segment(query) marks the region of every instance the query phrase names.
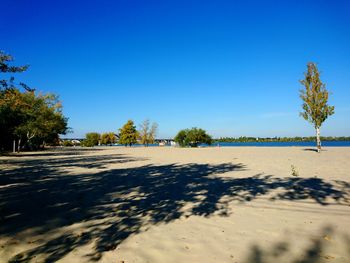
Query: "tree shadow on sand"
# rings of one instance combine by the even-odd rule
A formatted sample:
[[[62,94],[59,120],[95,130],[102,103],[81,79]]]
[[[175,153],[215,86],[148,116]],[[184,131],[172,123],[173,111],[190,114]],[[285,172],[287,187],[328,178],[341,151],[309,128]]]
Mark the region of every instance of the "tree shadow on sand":
[[[290,241],[289,238],[284,241],[278,242],[267,248],[256,244],[252,246],[244,262],[249,263],[272,263],[276,262],[295,263],[316,263],[333,262],[333,260],[337,260],[337,262],[347,262],[350,257],[350,236],[336,232],[332,226],[325,226],[320,232],[316,234],[306,242],[308,245],[304,247],[300,247],[300,245]],[[342,256],[339,256],[338,253],[333,253],[334,248],[340,249],[338,247],[334,247],[340,244],[334,245],[332,236],[336,236],[339,243],[343,245],[342,249]]]
[[[28,152],[24,151],[19,153],[5,152],[1,155],[11,157],[46,157],[53,156],[51,157],[68,156],[72,155],[74,156],[103,151],[103,150],[104,149],[91,147],[92,148],[72,147],[65,147],[61,148],[57,147],[52,147],[54,148],[49,148],[41,150],[36,152],[34,151]]]
[[[132,168],[101,170],[72,175],[61,169],[73,167],[103,169],[107,164],[131,162],[141,159],[116,154],[113,155],[81,156],[57,159],[12,161],[18,168],[0,171],[0,237],[14,237],[26,230],[31,229],[31,237],[49,233],[55,233],[40,242],[34,248],[14,256],[9,262],[28,262],[36,258],[42,258],[47,262],[57,261],[75,249],[88,244],[94,244],[90,254],[86,256],[88,261],[99,260],[104,252],[115,249],[121,242],[130,236],[146,230],[150,226],[173,221],[181,217],[218,215],[225,216],[229,215],[229,201],[248,202],[260,196],[269,195],[270,200],[290,200],[294,201],[307,199],[312,200],[321,205],[326,205],[331,202],[341,205],[349,205],[349,183],[341,181],[328,182],[317,178],[282,178],[259,174],[246,178],[234,178],[220,175],[246,169],[245,165],[228,163],[216,165],[200,164],[188,164],[148,165]],[[81,224],[78,232],[66,228],[79,223]],[[278,189],[277,194],[272,192]]]

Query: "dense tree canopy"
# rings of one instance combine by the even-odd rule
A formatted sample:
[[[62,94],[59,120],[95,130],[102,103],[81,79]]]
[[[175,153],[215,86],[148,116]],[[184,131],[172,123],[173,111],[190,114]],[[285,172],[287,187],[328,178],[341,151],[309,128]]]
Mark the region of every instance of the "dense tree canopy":
[[[36,95],[34,91],[29,91],[21,92],[15,88],[0,91],[0,122],[1,148],[5,149],[9,149],[13,140],[17,141],[17,147],[26,146],[29,148],[34,149],[49,143],[50,144],[57,144],[59,134],[65,134],[67,131],[67,119],[63,116],[61,103],[58,100],[57,96],[52,94]]]
[[[132,120],[128,120],[126,124],[120,129],[118,130],[120,131],[119,138],[119,142],[120,144],[124,144],[126,147],[127,145],[132,146],[130,145],[137,143],[138,133],[135,126],[133,121]]]
[[[206,131],[202,129],[198,128],[190,128],[192,129],[188,129],[180,130],[174,139],[179,145],[183,147],[185,146],[198,147],[198,145],[202,143],[206,144],[211,145],[212,141],[212,137],[206,133]]]
[[[16,84],[13,77],[8,80],[0,78],[0,150],[8,150],[15,144],[18,150],[23,146],[33,149],[37,148],[46,144],[58,144],[58,135],[67,133],[67,118],[63,117],[62,106],[56,95],[52,94],[38,94],[23,83]],[[12,73],[21,72],[27,69],[27,66],[10,66],[8,63],[12,61],[12,57],[0,51],[0,73]],[[24,91],[19,90],[24,88]]]

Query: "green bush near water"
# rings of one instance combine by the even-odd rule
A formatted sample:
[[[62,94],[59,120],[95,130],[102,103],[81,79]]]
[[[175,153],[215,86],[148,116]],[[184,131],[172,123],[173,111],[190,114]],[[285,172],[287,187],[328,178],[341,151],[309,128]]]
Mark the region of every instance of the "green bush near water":
[[[202,129],[194,127],[195,128],[180,130],[174,139],[181,147],[188,147],[186,146],[194,147],[198,147],[198,145],[203,143],[206,144],[211,145],[212,143],[212,137],[206,133],[206,131]]]

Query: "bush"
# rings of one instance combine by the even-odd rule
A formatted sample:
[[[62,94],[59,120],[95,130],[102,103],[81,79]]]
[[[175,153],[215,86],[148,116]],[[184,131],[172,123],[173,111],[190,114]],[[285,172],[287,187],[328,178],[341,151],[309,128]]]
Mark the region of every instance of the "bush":
[[[206,131],[202,129],[198,128],[190,128],[192,129],[188,129],[180,130],[174,139],[181,147],[189,146],[192,147],[198,147],[198,145],[202,143],[206,144],[211,145],[212,141],[212,137],[206,133]]]
[[[100,134],[95,132],[90,132],[92,133],[88,133],[86,134],[86,138],[81,144],[81,145],[87,147],[91,147],[95,146],[99,144],[100,136]]]
[[[111,145],[116,143],[117,139],[116,135],[112,132],[108,132],[110,133],[103,133],[101,136],[101,144],[104,145]]]

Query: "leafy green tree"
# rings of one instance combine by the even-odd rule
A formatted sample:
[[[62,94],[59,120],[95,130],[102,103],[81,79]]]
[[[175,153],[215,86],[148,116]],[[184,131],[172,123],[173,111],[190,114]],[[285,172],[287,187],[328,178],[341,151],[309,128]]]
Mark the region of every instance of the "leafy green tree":
[[[24,83],[15,83],[13,76],[8,80],[0,78],[0,149],[10,149],[12,141],[15,147],[17,140],[17,145],[18,151],[24,145],[31,148],[37,148],[41,145],[43,146],[47,143],[58,143],[58,138],[59,134],[64,134],[68,131],[67,120],[62,113],[62,106],[56,95],[50,94],[37,94]],[[0,51],[0,73],[16,73],[25,71],[29,66],[12,66],[8,64],[13,61],[12,57]],[[23,88],[24,92],[20,91],[19,87]]]
[[[202,143],[210,145],[212,144],[212,137],[206,133],[206,131],[202,129],[198,128],[190,128],[192,129],[188,129],[180,130],[174,139],[179,145],[183,147],[185,146],[198,147],[198,145]]]
[[[109,138],[108,133],[102,133],[101,135],[101,139],[100,141],[101,145],[108,145],[109,143]]]
[[[110,145],[116,143],[117,139],[115,134],[112,132],[108,132],[110,133],[103,133],[101,136],[101,144],[106,145]]]
[[[158,125],[157,123],[153,123],[150,127],[150,122],[147,118],[145,121],[144,120],[140,126],[139,133],[141,144],[143,144],[146,146],[150,145],[148,144],[152,144],[155,142],[156,132],[157,134]]]
[[[189,129],[182,129],[184,130],[180,130],[176,136],[175,135],[174,141],[178,143],[181,147],[184,147],[189,145],[189,141],[187,140],[187,136]]]
[[[7,89],[3,90],[0,90],[0,148],[4,150],[5,149],[10,149],[12,143],[15,139],[15,129],[23,122],[25,117],[23,113],[23,102],[21,97],[21,93],[16,89]]]
[[[120,144],[124,144],[126,147],[127,145],[132,146],[130,145],[137,143],[138,133],[135,126],[133,121],[132,120],[128,120],[126,124],[120,129],[118,130],[120,131],[119,138],[119,142]]]
[[[47,143],[53,144],[58,143],[58,139],[59,134],[64,134],[68,131],[67,120],[62,113],[62,106],[57,97],[54,94],[36,95],[34,91],[29,91],[21,92],[16,88],[2,90],[0,93],[0,101],[1,131],[2,137],[1,144],[3,148],[9,148],[10,141],[17,141],[17,147],[19,152],[21,146],[25,146],[31,149],[35,149],[45,145]]]
[[[320,74],[315,63],[307,63],[307,70],[305,73],[305,79],[301,80],[301,84],[306,88],[301,90],[300,91],[300,97],[303,102],[302,106],[303,112],[299,113],[302,117],[313,125],[316,131],[317,145],[317,151],[320,152],[321,150],[320,129],[323,122],[330,116],[334,114],[334,106],[328,106],[328,100],[329,94],[326,89],[325,85],[320,79]]]
[[[21,123],[21,117],[20,101],[18,97],[20,93],[16,88],[14,81],[14,77],[10,77],[10,79],[3,79],[2,77],[4,73],[19,73],[25,71],[29,66],[11,66],[10,64],[13,60],[12,56],[0,51],[0,113],[0,149],[9,149],[12,141],[15,139],[13,134],[15,127]],[[27,85],[21,83],[26,89]]]
[[[25,92],[21,94],[23,103],[28,107],[23,107],[23,113],[25,116],[21,124],[15,128],[15,134],[19,140],[18,146],[20,147],[21,141],[25,141],[31,148],[35,148],[39,145],[43,146],[47,143],[51,143],[54,141],[58,141],[58,134],[65,134],[67,130],[67,120],[62,113],[62,106],[57,96],[53,94],[37,95],[33,92]]]
[[[89,133],[86,134],[86,138],[83,142],[83,145],[81,146],[90,147],[96,146],[98,145],[100,141],[100,137],[101,137],[99,133],[93,132]]]

